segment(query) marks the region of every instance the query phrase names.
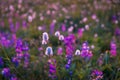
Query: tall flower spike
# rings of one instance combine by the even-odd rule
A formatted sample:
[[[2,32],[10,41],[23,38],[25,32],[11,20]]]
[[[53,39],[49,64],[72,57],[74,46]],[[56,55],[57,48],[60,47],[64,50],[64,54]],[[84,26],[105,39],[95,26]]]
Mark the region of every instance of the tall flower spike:
[[[51,56],[49,55],[53,55],[53,51],[52,47],[47,47],[45,53],[45,54]]]
[[[117,50],[116,43],[113,41],[111,41],[110,46],[110,53],[111,57],[116,56],[117,53],[116,48]]]
[[[62,55],[63,51],[62,47],[59,47],[57,50],[57,54],[60,55]]]

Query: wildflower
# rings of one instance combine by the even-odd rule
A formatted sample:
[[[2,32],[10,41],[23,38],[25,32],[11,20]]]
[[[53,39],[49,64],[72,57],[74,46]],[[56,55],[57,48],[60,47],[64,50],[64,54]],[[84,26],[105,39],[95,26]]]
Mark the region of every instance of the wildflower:
[[[4,58],[0,57],[0,66],[1,68],[4,64],[3,59]]]
[[[89,30],[89,25],[85,25],[85,29],[88,30]]]
[[[55,34],[56,37],[59,37],[60,36],[60,32],[58,31],[56,31]]]
[[[103,63],[103,59],[104,61],[103,56],[103,54],[101,54],[97,61],[99,66],[101,66]]]
[[[90,51],[90,47],[88,46],[88,42],[84,42],[82,45],[81,53],[81,57],[85,59],[89,59],[88,60],[93,56],[92,51]]]
[[[7,78],[9,78],[11,76],[10,69],[8,68],[3,68],[1,73],[2,73],[3,76]]]
[[[58,56],[59,55],[62,55],[63,51],[62,47],[59,47],[57,51]]]
[[[96,70],[93,70],[91,74],[92,80],[99,80],[103,78],[103,72],[99,70],[95,69]]]
[[[72,61],[72,55],[68,55],[66,56],[67,60],[67,65],[66,63],[65,67],[71,77],[72,75],[72,71],[70,70]]]
[[[51,56],[49,55],[53,55],[53,52],[52,47],[47,47],[45,53],[45,54]]]
[[[64,41],[66,49],[66,55],[72,55],[74,51],[74,47],[73,47],[76,39],[74,35],[72,34],[70,35],[66,37],[65,37]]]
[[[97,17],[96,14],[94,14],[91,16],[94,21]]]
[[[78,30],[78,36],[80,39],[83,35],[83,31],[85,30],[81,28],[79,29]]]
[[[115,30],[115,34],[116,36],[120,36],[120,28],[117,27]]]
[[[54,59],[50,59],[49,61],[48,59],[49,69],[49,77],[53,79],[57,78],[56,77],[56,60]]]
[[[63,32],[66,31],[66,28],[65,24],[62,24],[61,28]]]
[[[15,76],[17,75],[12,74],[10,78],[10,80],[17,80],[19,79]]]
[[[80,50],[77,49],[75,52],[75,55],[80,55],[80,53],[81,55]]]
[[[42,36],[42,44],[47,44],[47,43],[49,39],[48,33],[46,32],[44,32]]]
[[[62,35],[60,35],[59,38],[59,40],[63,41],[64,40],[64,36]]]
[[[46,44],[48,43],[44,40],[42,40],[42,44]]]
[[[110,53],[111,57],[117,56],[116,55],[117,53],[116,48],[117,50],[116,43],[113,41],[111,41],[110,46]]]
[[[15,65],[17,67],[19,64],[19,59],[16,57],[14,57],[13,56],[12,61]]]
[[[24,67],[28,67],[29,63],[30,55],[27,51],[25,54],[24,52]]]
[[[54,21],[50,24],[50,34],[53,34],[54,32],[56,20],[52,20]]]
[[[86,17],[85,16],[82,20],[84,23],[88,21],[88,18]]]

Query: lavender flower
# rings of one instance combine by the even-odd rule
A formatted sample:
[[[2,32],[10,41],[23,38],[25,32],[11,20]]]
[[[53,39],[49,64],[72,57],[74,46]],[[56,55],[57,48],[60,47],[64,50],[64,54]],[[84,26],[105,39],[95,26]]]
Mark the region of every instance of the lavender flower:
[[[62,55],[63,51],[62,47],[59,47],[57,50],[57,54],[60,55]]]

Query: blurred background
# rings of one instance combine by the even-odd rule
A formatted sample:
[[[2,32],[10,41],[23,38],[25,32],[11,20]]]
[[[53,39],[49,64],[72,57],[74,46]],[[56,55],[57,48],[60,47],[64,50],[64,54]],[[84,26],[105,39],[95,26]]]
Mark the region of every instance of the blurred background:
[[[1,72],[5,67],[10,68],[11,72],[17,76],[8,77],[4,76],[5,71],[0,74],[0,80],[23,80],[26,78],[25,80],[120,80],[120,71],[119,73],[120,65],[120,0],[0,0],[0,57],[2,58],[4,65],[0,64],[1,65],[0,70]],[[82,51],[82,43],[86,42],[88,43],[93,55],[91,60],[86,61],[82,60],[79,56],[73,56],[72,64],[71,62],[72,67],[70,71],[72,70],[72,76],[69,75],[65,68],[66,60],[66,45],[64,39],[69,35],[75,35],[71,38],[76,41],[73,41],[72,45],[75,49],[73,49],[73,55],[76,49],[79,49]],[[16,51],[16,45],[22,42],[18,41],[21,39],[25,47],[29,45],[29,60],[27,59],[29,65],[27,68],[23,67],[24,63],[21,61],[18,67],[14,67],[14,61],[11,60],[15,57],[17,52]],[[49,65],[47,61],[54,58],[56,61],[56,74],[57,78],[50,78],[48,75]],[[97,69],[102,71],[102,78],[97,78],[90,75],[92,70]],[[49,57],[45,56],[45,49],[50,45],[53,49],[54,57]],[[44,32],[47,32],[49,36],[49,42],[43,46],[42,41],[42,37]],[[58,30],[63,37],[58,38],[54,35]],[[62,55],[59,55],[57,51],[60,46],[63,50]],[[101,62],[98,62],[100,58]],[[71,43],[72,41],[67,40]],[[58,41],[62,39],[63,41]]]

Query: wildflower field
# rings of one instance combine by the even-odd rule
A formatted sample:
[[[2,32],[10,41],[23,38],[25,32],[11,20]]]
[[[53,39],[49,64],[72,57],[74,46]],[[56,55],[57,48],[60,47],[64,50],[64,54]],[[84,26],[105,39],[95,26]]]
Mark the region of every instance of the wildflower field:
[[[0,0],[0,80],[120,80],[120,0]]]

